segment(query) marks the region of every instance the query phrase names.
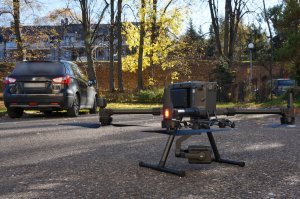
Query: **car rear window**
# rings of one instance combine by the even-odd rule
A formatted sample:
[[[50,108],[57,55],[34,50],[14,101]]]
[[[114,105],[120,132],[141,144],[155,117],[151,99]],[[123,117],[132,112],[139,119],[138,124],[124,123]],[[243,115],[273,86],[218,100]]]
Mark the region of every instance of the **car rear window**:
[[[40,75],[44,76],[45,74],[46,76],[49,75],[49,76],[56,75],[62,75],[66,72],[62,63],[48,62],[21,62],[23,63],[18,63],[12,73],[12,75],[21,76]]]

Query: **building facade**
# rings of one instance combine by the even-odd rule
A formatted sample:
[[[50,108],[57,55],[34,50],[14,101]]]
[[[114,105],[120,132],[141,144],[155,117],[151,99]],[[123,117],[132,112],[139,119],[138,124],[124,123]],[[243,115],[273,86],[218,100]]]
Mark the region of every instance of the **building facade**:
[[[37,58],[41,58],[51,60],[55,60],[62,59],[72,61],[86,61],[86,57],[84,41],[82,33],[82,24],[63,24],[59,26],[22,26],[21,31],[23,42],[24,52],[26,59]],[[0,27],[0,61],[14,61],[14,56],[17,50],[17,48],[15,36],[11,28]],[[93,56],[94,60],[109,60],[109,24],[101,24],[94,43],[93,46]],[[126,49],[126,45],[124,42],[122,49]],[[117,42],[115,39],[115,45]],[[123,55],[125,54],[125,50],[124,51]]]

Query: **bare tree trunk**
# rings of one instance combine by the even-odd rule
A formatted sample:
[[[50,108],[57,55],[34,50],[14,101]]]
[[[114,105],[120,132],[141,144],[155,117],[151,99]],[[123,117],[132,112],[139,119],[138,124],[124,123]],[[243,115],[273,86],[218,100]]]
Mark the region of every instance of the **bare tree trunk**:
[[[96,79],[96,74],[94,66],[94,62],[92,58],[92,47],[88,44],[85,45],[86,47],[87,62],[88,68],[87,66],[87,71],[89,79],[90,80],[96,80],[97,78]],[[98,85],[96,81],[96,86],[98,89]]]
[[[13,11],[14,25],[14,29],[16,37],[17,45],[17,59],[18,61],[22,61],[24,59],[23,46],[23,42],[21,37],[20,26],[20,1],[18,0],[13,0]]]
[[[229,51],[228,55],[229,61],[229,66],[232,66],[233,61],[234,57],[234,51],[236,39],[236,37],[238,33],[238,29],[241,18],[242,12],[241,8],[242,4],[242,0],[237,0],[239,1],[234,1],[235,3],[234,7],[234,11],[231,13],[230,18],[230,28],[229,45]]]
[[[139,90],[143,89],[143,78],[142,74],[143,56],[144,45],[145,29],[145,6],[146,8],[145,0],[141,0],[141,13],[140,30],[140,35],[138,60],[138,65],[137,82],[137,89]]]
[[[87,71],[89,80],[94,80],[95,82],[97,78],[96,79],[96,75],[94,67],[94,63],[92,57],[92,41],[91,37],[89,13],[88,8],[87,1],[83,0],[79,2],[81,3],[80,4],[82,15],[82,21],[83,31],[84,43],[86,52],[87,60]],[[97,81],[96,84],[97,89],[98,87]]]
[[[224,56],[228,58],[229,46],[229,33],[230,29],[229,31],[230,23],[232,18],[231,17],[231,11],[232,13],[231,6],[231,0],[226,0],[225,5],[225,11],[224,28]]]
[[[214,31],[216,43],[217,48],[218,52],[218,56],[222,56],[223,54],[221,46],[220,35],[219,30],[219,26],[218,15],[218,11],[215,2],[215,0],[208,0],[211,16],[212,22],[212,26]]]
[[[122,70],[122,51],[123,53],[122,44],[122,24],[121,20],[122,8],[122,0],[118,0],[117,4],[118,10],[117,17],[116,22],[117,20],[117,37],[118,41],[117,45],[118,57],[117,56],[118,62],[118,90],[122,92],[124,91],[123,85]]]
[[[82,16],[82,20],[81,22],[83,30],[82,31],[87,59],[87,71],[89,80],[95,81],[94,82],[96,87],[98,90],[99,86],[98,83],[94,66],[93,55],[92,56],[94,42],[98,32],[99,28],[99,26],[103,18],[105,12],[109,5],[106,0],[104,0],[105,4],[106,4],[102,11],[98,20],[92,30],[91,19],[92,10],[88,4],[89,2],[86,0],[79,0],[80,7]]]
[[[272,31],[270,25],[269,19],[267,13],[265,4],[265,0],[263,0],[264,12],[265,21],[267,22],[268,29],[269,33],[271,49],[271,57],[269,70],[270,80],[271,82],[270,95],[272,101],[273,95],[272,97],[273,83],[273,67],[274,55],[274,51],[273,38]]]
[[[151,34],[150,41],[151,39],[150,43],[151,47],[149,57],[150,63],[150,67],[152,71],[152,79],[154,76],[154,71],[153,56],[154,52],[153,50],[156,38],[156,32],[157,26],[156,22],[157,18],[157,0],[153,0],[152,9],[152,15],[151,30]]]
[[[112,0],[110,1],[111,5],[111,16],[110,33],[110,38],[109,42],[110,46],[110,62],[109,79],[109,89],[112,93],[115,89],[114,84],[114,0]]]
[[[229,64],[231,67],[233,60],[234,46],[237,32],[238,26],[239,21],[235,23],[236,19],[235,20],[235,15],[233,12],[230,17],[231,18],[230,21],[229,38],[229,43],[228,58],[230,63]]]

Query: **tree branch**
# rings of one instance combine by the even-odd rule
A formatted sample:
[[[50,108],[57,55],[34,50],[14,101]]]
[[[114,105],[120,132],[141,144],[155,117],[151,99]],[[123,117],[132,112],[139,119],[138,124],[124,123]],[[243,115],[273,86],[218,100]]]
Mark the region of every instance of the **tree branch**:
[[[173,1],[174,0],[170,0],[166,6],[165,7],[163,12],[163,16],[165,14],[168,8],[171,4]]]
[[[100,24],[104,16],[104,14],[106,10],[109,6],[109,2],[108,4],[107,0],[104,0],[104,1],[106,4],[102,11],[99,19],[97,23],[91,36],[92,44],[95,42],[95,36],[99,29]]]
[[[13,15],[12,11],[4,10],[0,10],[0,16],[4,14],[9,14]]]

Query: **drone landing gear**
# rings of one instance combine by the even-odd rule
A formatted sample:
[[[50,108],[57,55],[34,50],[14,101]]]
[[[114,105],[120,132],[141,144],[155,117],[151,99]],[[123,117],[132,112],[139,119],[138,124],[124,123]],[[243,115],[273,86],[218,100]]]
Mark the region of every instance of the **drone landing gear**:
[[[175,137],[175,135],[170,135],[168,139],[162,156],[160,161],[158,165],[155,165],[142,162],[139,163],[139,166],[144,167],[150,168],[159,171],[169,173],[183,177],[184,175],[185,177],[185,172],[183,171],[179,171],[174,169],[168,168],[165,167],[166,162]]]
[[[169,137],[165,146],[161,160],[160,160],[158,165],[155,165],[142,162],[139,162],[139,166],[148,168],[167,173],[173,174],[182,177],[186,176],[185,175],[185,171],[177,170],[165,167],[166,162],[171,148],[174,141],[175,136],[182,136],[182,134],[180,134],[180,130],[176,130],[173,134],[169,135]],[[245,166],[245,162],[235,161],[223,159],[221,158],[217,147],[211,129],[207,129],[207,131],[206,131],[212,150],[214,154],[214,159],[213,161],[220,163],[225,163],[235,165],[239,165],[237,166],[243,167]],[[203,130],[200,132],[196,130],[190,130],[192,131],[191,135],[199,134],[203,133]]]

